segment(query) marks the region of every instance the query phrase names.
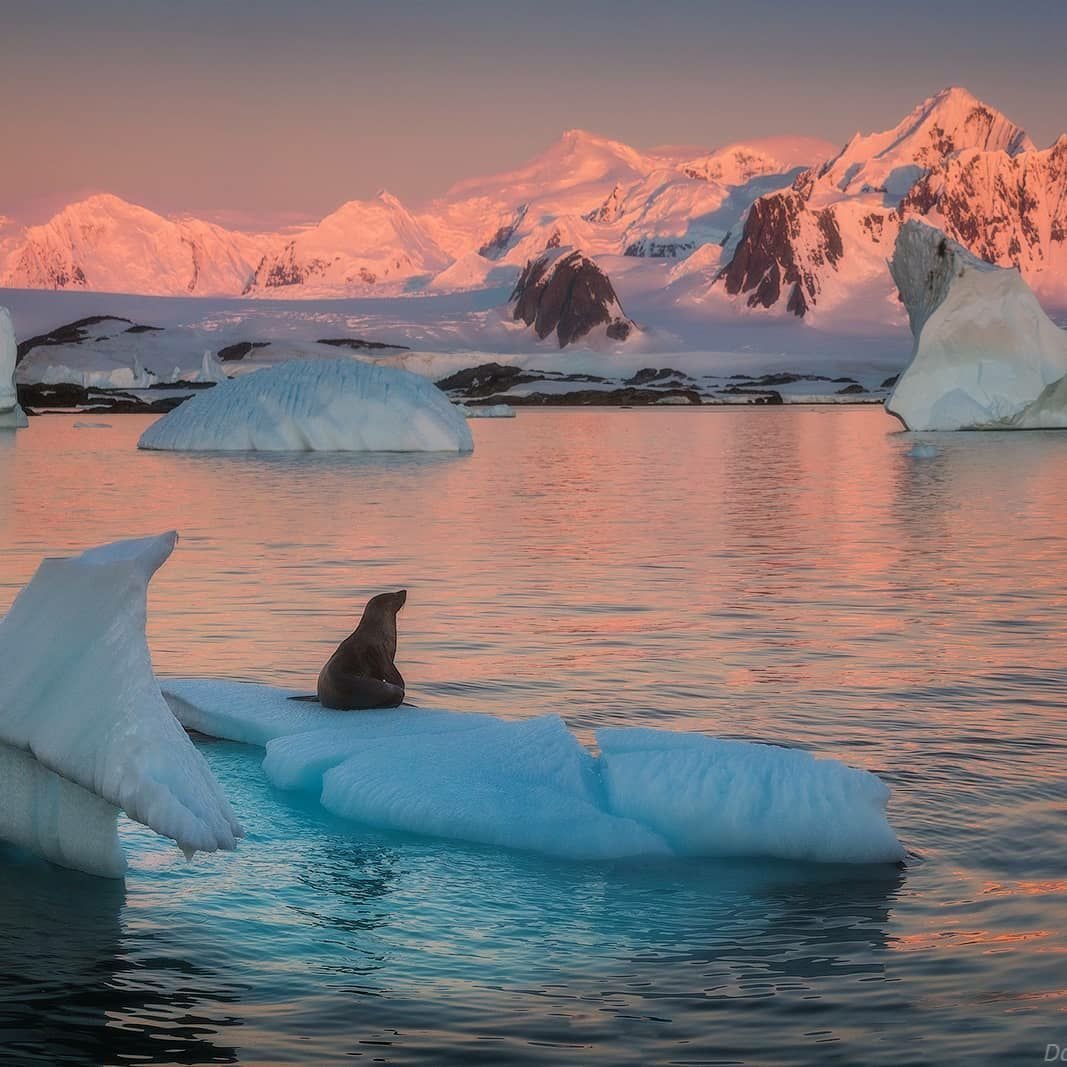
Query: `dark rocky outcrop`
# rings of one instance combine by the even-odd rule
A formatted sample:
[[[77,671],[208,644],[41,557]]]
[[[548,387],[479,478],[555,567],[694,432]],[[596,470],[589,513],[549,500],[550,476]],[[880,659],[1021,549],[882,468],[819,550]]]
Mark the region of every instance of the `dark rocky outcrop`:
[[[395,350],[404,351],[410,351],[410,347],[398,344],[364,340],[359,338],[321,338],[316,343],[359,351]]]
[[[494,362],[459,371],[436,382],[437,387],[446,392],[459,392],[468,397],[480,397],[507,390],[517,385],[535,381],[542,380],[542,375],[524,372],[520,367],[503,365]]]
[[[217,352],[217,358],[221,361],[234,361],[242,359],[256,348],[265,347],[268,342],[255,342],[243,341],[226,346]]]
[[[672,368],[655,368],[647,367],[641,369],[624,382],[628,385],[641,385],[656,381],[660,381],[673,378],[687,380],[691,380],[689,376]]]
[[[563,393],[532,393],[516,397],[509,394],[489,396],[477,402],[488,405],[504,403],[514,406],[645,406],[657,404],[665,398],[678,397],[683,398],[691,404],[698,405],[702,403],[701,394],[694,389],[644,389],[632,387],[614,389],[578,390]]]
[[[68,383],[45,385],[17,385],[17,391],[20,405],[30,414],[39,414],[43,411],[70,411],[118,414],[147,414],[168,412],[188,399],[187,395],[162,397],[154,400],[147,400],[125,391],[88,388]],[[203,387],[204,383],[190,383],[198,387]]]
[[[546,255],[527,263],[510,298],[514,319],[532,327],[541,340],[555,333],[560,349],[585,336],[597,327],[605,325],[608,338],[624,341],[635,327],[624,315],[611,282],[595,262],[578,251],[554,255]]]

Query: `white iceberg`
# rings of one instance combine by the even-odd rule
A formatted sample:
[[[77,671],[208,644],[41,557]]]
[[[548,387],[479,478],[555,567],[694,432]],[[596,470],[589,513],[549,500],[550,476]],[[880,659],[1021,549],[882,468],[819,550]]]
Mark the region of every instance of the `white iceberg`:
[[[27,426],[27,419],[18,402],[14,379],[17,354],[17,344],[9,311],[5,307],[0,307],[0,429],[19,428]]]
[[[649,729],[603,729],[596,734],[600,755],[590,753],[555,715],[509,722],[489,715],[409,708],[342,714],[288,699],[292,692],[267,686],[202,679],[173,679],[162,682],[164,696],[184,726],[218,737],[265,746],[264,773],[276,787],[314,792],[330,812],[377,828],[429,835],[585,860],[649,856],[739,856],[849,863],[894,862],[905,854],[885,817],[889,789],[873,774],[797,750]]]
[[[250,451],[472,451],[474,442],[462,413],[431,382],[407,371],[345,359],[287,363],[234,379],[195,396],[154,423],[139,439],[140,449]]]
[[[147,586],[152,575],[170,555],[178,536],[173,534],[118,542],[73,557],[45,559],[0,623],[0,657],[6,675],[0,693],[0,838],[29,847],[55,862],[100,875],[120,877],[126,867],[115,829],[119,809],[175,842],[187,853],[234,848],[241,829],[218,783],[165,702],[154,675],[145,635]]]
[[[984,262],[934,228],[910,219],[899,232],[890,269],[907,309],[914,339],[912,359],[885,405],[911,430],[1046,428],[1067,426],[1067,334],[1049,319],[1019,272]]]

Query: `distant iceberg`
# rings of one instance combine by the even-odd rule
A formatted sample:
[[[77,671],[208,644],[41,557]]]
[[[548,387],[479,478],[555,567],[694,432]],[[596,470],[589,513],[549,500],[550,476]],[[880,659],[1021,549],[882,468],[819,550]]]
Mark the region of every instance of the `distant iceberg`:
[[[1067,427],[1067,333],[1050,321],[1019,271],[987,264],[934,228],[911,219],[900,230],[890,268],[907,309],[914,339],[913,357],[886,403],[886,409],[900,418],[909,430],[1028,429]]]
[[[462,413],[431,382],[407,371],[347,359],[309,362],[290,362],[231,380],[188,400],[147,429],[138,442],[141,449],[248,451],[472,451],[474,442]]]
[[[178,536],[171,534],[118,542],[73,557],[45,559],[0,623],[0,660],[4,665],[4,683],[0,690],[0,839],[28,848],[59,864],[102,876],[121,877],[126,867],[115,824],[119,809],[175,842],[187,853],[234,848],[242,829],[209,768],[165,703],[153,673],[145,635],[147,585],[152,575],[170,555]]]
[[[663,730],[610,728],[597,731],[598,757],[590,753],[556,715],[506,721],[489,715],[411,708],[345,714],[287,699],[291,692],[269,686],[202,679],[164,680],[163,693],[178,719],[190,730],[266,748],[264,773],[277,788],[313,792],[329,812],[375,827],[532,851],[581,861],[650,856],[773,857],[802,861],[872,863],[899,861],[905,855],[885,816],[889,790],[875,775],[803,751]]]
[[[20,428],[27,425],[27,419],[18,402],[14,379],[17,354],[17,344],[9,311],[0,306],[0,429]]]
[[[500,404],[474,406],[470,405],[460,405],[460,409],[466,418],[515,418],[515,409],[510,405],[501,402]]]

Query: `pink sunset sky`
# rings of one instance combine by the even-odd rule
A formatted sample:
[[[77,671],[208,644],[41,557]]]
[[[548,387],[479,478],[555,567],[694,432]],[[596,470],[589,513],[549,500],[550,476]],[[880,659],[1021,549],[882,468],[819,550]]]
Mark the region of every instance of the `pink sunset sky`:
[[[348,199],[369,197],[385,187],[416,207],[462,178],[511,168],[543,149],[569,127],[584,128],[641,148],[684,143],[699,151],[742,139],[790,133],[843,141],[855,132],[886,128],[943,85],[961,84],[1026,128],[1040,146],[1067,129],[1067,3],[1026,0],[1009,5],[978,0],[848,6],[826,0],[736,3],[620,0],[522,5],[484,0],[363,2],[216,0],[7,0],[0,43],[0,137],[7,151],[0,173],[0,217],[37,223],[71,200],[105,190],[167,214],[192,213],[240,228],[268,228],[320,217]]]

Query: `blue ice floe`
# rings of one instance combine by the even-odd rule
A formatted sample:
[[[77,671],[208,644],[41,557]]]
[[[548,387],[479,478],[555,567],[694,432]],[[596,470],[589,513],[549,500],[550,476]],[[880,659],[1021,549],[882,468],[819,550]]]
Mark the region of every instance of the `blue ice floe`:
[[[586,749],[557,715],[508,721],[488,715],[413,708],[347,713],[289,700],[292,691],[261,685],[204,679],[163,680],[164,696],[185,727],[217,737],[266,747],[263,771],[275,787],[314,793],[328,811],[368,826],[588,860],[651,856],[772,857],[803,861],[869,863],[899,861],[905,853],[885,817],[889,790],[877,776],[800,750],[657,729],[609,728],[597,731],[598,756]]]

